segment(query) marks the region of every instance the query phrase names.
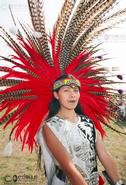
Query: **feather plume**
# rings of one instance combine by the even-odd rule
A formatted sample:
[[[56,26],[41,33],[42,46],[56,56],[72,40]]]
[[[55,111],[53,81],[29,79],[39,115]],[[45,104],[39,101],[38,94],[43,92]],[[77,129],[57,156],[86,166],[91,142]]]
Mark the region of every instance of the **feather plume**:
[[[3,151],[3,155],[6,157],[10,157],[12,154],[13,149],[12,148],[12,142],[11,139],[5,147]]]
[[[11,67],[4,65],[0,66],[0,70],[4,73],[0,78],[0,85],[2,88],[0,92],[0,110],[3,110],[3,114],[0,118],[0,125],[4,125],[4,129],[11,123],[13,126],[10,136],[14,133],[15,139],[21,138],[23,150],[25,144],[27,144],[30,151],[32,151],[36,143],[35,136],[40,126],[48,113],[49,104],[52,97],[51,89],[54,82],[61,74],[72,74],[81,81],[81,93],[80,102],[86,115],[93,120],[96,128],[104,135],[104,131],[102,127],[101,123],[108,125],[110,119],[111,120],[116,119],[117,115],[113,107],[110,106],[112,97],[117,95],[118,91],[109,86],[117,82],[111,80],[106,73],[106,69],[100,65],[101,61],[105,61],[108,59],[102,55],[97,55],[100,45],[92,46],[92,40],[102,33],[112,28],[117,24],[126,20],[126,8],[113,12],[114,5],[117,5],[117,0],[89,0],[91,1],[80,0],[77,6],[75,1],[71,0],[65,0],[60,14],[54,26],[52,35],[47,37],[44,20],[43,7],[40,0],[28,0],[29,8],[33,26],[33,29],[20,23],[20,25],[24,34],[18,29],[18,33],[13,37],[0,26],[0,35],[10,48],[13,50],[14,54],[8,57],[0,56],[0,62],[4,63],[5,60]]]

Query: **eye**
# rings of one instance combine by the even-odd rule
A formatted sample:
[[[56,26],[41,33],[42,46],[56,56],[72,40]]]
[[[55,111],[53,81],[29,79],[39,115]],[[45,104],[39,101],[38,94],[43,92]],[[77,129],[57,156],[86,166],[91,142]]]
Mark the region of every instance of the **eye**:
[[[74,90],[74,92],[78,93],[80,91],[78,90]]]
[[[68,89],[64,89],[64,92],[68,92],[70,90]]]
[[[70,90],[70,88],[68,87],[64,87],[64,92],[69,92]]]
[[[74,92],[79,92],[79,88],[74,88]]]

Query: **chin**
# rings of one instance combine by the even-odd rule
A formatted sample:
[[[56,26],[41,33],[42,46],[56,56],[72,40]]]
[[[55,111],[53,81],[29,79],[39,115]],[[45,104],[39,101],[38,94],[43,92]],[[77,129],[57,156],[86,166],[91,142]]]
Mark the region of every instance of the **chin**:
[[[69,110],[74,110],[75,109],[77,105],[73,105],[75,106],[67,106],[66,108]]]

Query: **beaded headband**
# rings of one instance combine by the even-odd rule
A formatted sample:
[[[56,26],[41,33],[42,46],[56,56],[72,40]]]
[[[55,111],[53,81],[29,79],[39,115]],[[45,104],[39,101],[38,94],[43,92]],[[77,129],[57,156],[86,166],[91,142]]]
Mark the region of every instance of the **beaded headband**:
[[[80,81],[75,79],[68,79],[70,78],[67,79],[59,80],[55,82],[54,81],[53,87],[53,91],[54,91],[62,87],[63,86],[70,86],[79,87],[80,89]]]

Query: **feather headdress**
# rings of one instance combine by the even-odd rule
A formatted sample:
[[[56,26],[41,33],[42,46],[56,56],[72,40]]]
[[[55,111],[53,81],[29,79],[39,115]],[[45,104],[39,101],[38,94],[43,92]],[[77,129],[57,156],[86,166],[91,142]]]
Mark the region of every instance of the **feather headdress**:
[[[42,3],[40,0],[28,0],[28,3],[34,31],[26,26],[20,24],[26,36],[18,29],[16,38],[12,36],[1,27],[0,26],[1,36],[8,45],[15,53],[9,57],[1,56],[2,61],[6,61],[12,65],[12,67],[2,66],[0,67],[0,71],[5,72],[0,78],[0,86],[5,88],[0,91],[0,109],[3,113],[0,119],[0,125],[4,125],[4,128],[8,126],[11,122],[13,124],[13,128],[10,134],[15,133],[15,139],[18,139],[21,135],[23,146],[27,143],[32,152],[35,141],[35,136],[46,115],[48,114],[49,105],[52,95],[51,89],[55,79],[59,77],[62,74],[71,74],[81,81],[81,93],[80,102],[85,114],[92,119],[97,129],[104,135],[104,131],[102,128],[101,123],[107,124],[109,120],[114,118],[116,116],[110,107],[110,99],[116,91],[107,85],[114,83],[105,76],[106,70],[98,64],[103,60],[107,60],[102,56],[97,56],[98,46],[93,46],[92,43],[93,39],[120,22],[125,21],[126,17],[126,9],[120,10],[114,12],[112,11],[118,0],[80,0],[78,4],[73,0],[65,0],[60,14],[54,26],[52,34],[51,36],[46,33]]]

